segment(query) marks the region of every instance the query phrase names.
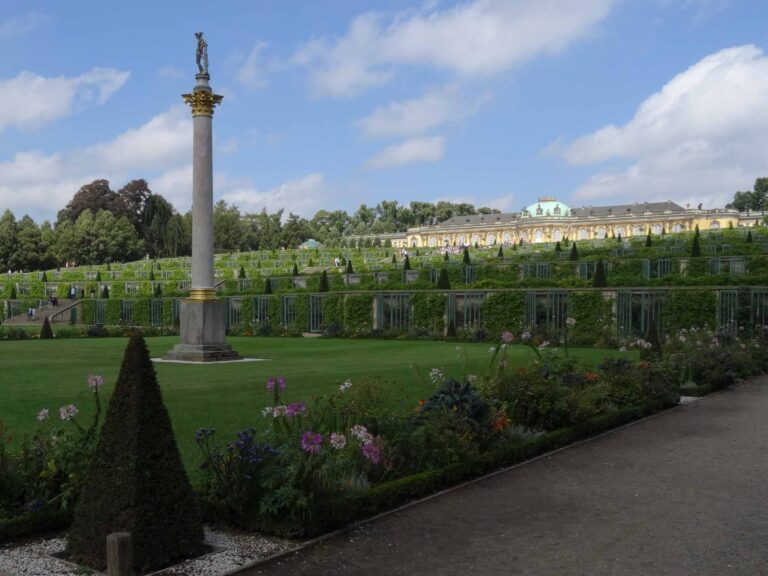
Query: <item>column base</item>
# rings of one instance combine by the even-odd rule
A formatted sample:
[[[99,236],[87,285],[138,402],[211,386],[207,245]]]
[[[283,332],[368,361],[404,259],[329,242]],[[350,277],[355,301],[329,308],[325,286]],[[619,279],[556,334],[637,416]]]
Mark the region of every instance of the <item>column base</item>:
[[[240,359],[240,355],[225,342],[226,327],[225,320],[225,307],[223,302],[212,300],[202,301],[186,299],[181,302],[180,315],[181,342],[165,355],[163,359],[193,362],[205,362],[228,361]]]

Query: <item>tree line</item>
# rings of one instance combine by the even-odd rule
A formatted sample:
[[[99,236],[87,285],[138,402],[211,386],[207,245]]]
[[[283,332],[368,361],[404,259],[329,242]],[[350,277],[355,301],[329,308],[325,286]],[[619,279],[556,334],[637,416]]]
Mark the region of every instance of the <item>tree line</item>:
[[[135,260],[146,257],[153,258],[185,256],[191,254],[192,211],[182,214],[162,195],[153,193],[144,179],[132,180],[115,192],[107,180],[99,179],[81,187],[64,208],[59,211],[55,223],[47,220],[38,225],[28,214],[17,220],[12,211],[6,209],[0,218],[0,270],[40,270],[64,266],[68,263],[82,265]],[[411,202],[407,207],[395,201],[383,201],[372,207],[363,204],[351,215],[345,210],[319,210],[310,220],[291,213],[285,218],[283,209],[273,212],[242,213],[238,207],[221,200],[214,207],[214,245],[216,251],[239,251],[265,249],[294,248],[311,237],[330,247],[343,245],[345,237],[401,232],[412,226],[434,224],[455,216],[498,213],[500,211],[485,207],[477,209],[470,203],[430,202]]]

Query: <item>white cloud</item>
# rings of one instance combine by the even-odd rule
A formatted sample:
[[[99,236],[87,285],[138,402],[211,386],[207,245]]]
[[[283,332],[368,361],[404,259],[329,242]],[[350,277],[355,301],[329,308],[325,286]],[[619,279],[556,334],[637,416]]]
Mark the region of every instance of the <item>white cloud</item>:
[[[748,45],[723,50],[708,56],[675,77],[641,104],[630,121],[620,126],[608,125],[567,145],[555,145],[550,149],[562,153],[568,162],[578,165],[602,163],[614,159],[629,161],[631,166],[623,170],[607,170],[595,175],[576,191],[577,199],[612,198],[672,199],[693,204],[722,205],[731,199],[736,190],[749,187],[755,178],[764,174],[768,147],[765,134],[768,129],[768,59],[761,49]]]
[[[159,77],[167,79],[173,79],[173,80],[182,78],[184,75],[183,71],[180,69],[171,65],[166,65],[158,70],[157,73]]]
[[[266,72],[267,66],[264,61],[263,52],[267,45],[265,42],[257,42],[239,67],[236,74],[237,79],[247,88],[254,90],[264,88],[267,84]]]
[[[386,147],[367,161],[366,165],[371,168],[386,168],[414,163],[426,163],[437,162],[443,158],[445,142],[444,137],[437,136],[433,137],[413,138],[402,143]]]
[[[372,114],[358,121],[359,128],[369,137],[413,136],[422,134],[445,123],[458,121],[476,112],[480,104],[480,100],[472,101],[463,95],[456,84],[434,89],[415,99],[401,101],[378,107]]]
[[[55,120],[71,114],[74,108],[84,106],[92,103],[103,104],[112,94],[123,86],[129,77],[129,73],[109,68],[95,68],[77,77],[62,77],[46,78],[27,71],[20,72],[16,77],[0,81],[0,101],[4,102],[0,109],[0,131],[10,126],[25,130],[39,128]]]
[[[19,16],[13,17],[0,21],[0,39],[6,39],[24,35],[29,33],[37,27],[37,26],[48,18],[39,12],[31,11]]]
[[[417,13],[400,13],[393,15],[366,13],[354,19],[346,35],[333,41],[315,40],[301,47],[294,56],[293,62],[313,66],[310,79],[311,88],[317,94],[337,97],[354,95],[374,86],[386,83],[394,76],[397,65],[425,66],[453,72],[463,77],[482,77],[502,72],[520,65],[539,55],[559,52],[571,43],[584,37],[608,14],[616,0],[475,0],[441,10],[433,2]]]
[[[29,213],[36,218],[51,218],[68,202],[81,186],[98,178],[107,178],[114,187],[119,187],[132,178],[141,177],[147,178],[153,190],[164,194],[167,190],[169,198],[178,208],[185,203],[176,204],[186,193],[188,206],[191,187],[191,171],[188,185],[182,181],[183,166],[191,159],[191,116],[181,105],[153,118],[141,127],[126,132],[109,141],[87,147],[47,155],[36,151],[19,152],[11,159],[0,164],[0,206],[9,208],[16,213]],[[157,177],[158,185],[155,189],[153,176]]]
[[[284,217],[291,212],[307,218],[312,217],[317,210],[328,206],[329,199],[332,195],[332,189],[325,181],[323,173],[313,173],[299,179],[286,182],[270,190],[260,191],[255,188],[247,186],[236,187],[221,196],[228,203],[237,205],[241,212],[257,213],[266,208],[268,212],[275,212],[281,209],[285,211]]]

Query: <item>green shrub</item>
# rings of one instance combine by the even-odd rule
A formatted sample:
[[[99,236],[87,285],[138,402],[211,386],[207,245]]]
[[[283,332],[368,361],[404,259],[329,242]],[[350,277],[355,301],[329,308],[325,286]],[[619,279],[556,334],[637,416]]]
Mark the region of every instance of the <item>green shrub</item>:
[[[53,339],[54,337],[48,317],[46,316],[44,319],[41,329],[39,337],[41,339]]]
[[[148,350],[141,335],[133,335],[129,341],[119,376],[109,406],[92,466],[76,509],[72,526],[68,535],[68,550],[70,558],[77,562],[101,569],[106,566],[105,538],[115,530],[132,533],[134,569],[139,572],[161,568],[180,558],[196,555],[203,551],[203,534],[201,517],[178,452],[168,414],[164,405]]]

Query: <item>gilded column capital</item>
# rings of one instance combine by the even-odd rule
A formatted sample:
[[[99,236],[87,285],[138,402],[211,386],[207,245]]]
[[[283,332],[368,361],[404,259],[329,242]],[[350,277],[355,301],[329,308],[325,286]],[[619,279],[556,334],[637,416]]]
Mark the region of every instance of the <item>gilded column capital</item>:
[[[213,116],[214,106],[219,105],[223,98],[223,96],[214,94],[209,91],[200,90],[187,94],[182,95],[186,103],[192,107],[192,116]]]

